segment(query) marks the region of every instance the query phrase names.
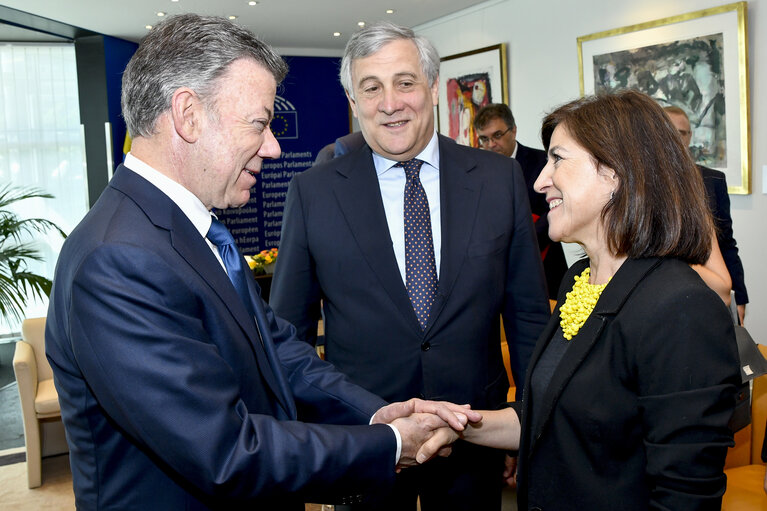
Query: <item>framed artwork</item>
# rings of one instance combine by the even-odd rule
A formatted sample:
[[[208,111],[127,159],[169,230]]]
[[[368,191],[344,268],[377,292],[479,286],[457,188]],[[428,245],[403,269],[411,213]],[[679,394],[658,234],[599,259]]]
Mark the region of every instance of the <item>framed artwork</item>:
[[[464,145],[478,147],[478,137],[472,125],[472,121],[477,110],[488,103],[508,103],[507,65],[505,44],[500,44],[441,58],[440,69],[439,100],[437,115],[439,133],[449,137]]]
[[[693,134],[690,150],[696,162],[725,172],[730,194],[750,194],[750,134],[747,41],[747,2],[739,2],[584,36],[577,38],[581,95],[629,88],[637,89],[653,97],[663,106],[676,105],[688,114]]]

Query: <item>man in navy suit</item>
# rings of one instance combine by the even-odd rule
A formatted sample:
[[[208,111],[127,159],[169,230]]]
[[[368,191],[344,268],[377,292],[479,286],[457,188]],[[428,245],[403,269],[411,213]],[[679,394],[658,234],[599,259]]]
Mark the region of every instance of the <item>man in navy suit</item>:
[[[549,297],[553,299],[557,298],[561,281],[568,268],[561,243],[552,241],[548,235],[548,205],[543,194],[535,192],[533,185],[547,162],[547,157],[544,151],[524,146],[516,140],[517,128],[513,114],[506,104],[488,104],[481,108],[474,117],[473,122],[482,149],[489,150],[517,160],[523,172],[535,225],[536,233],[543,263]]]
[[[341,80],[366,142],[364,146],[294,177],[287,195],[278,262],[269,300],[277,313],[294,324],[300,337],[313,344],[323,304],[326,358],[357,383],[391,401],[421,397],[495,408],[505,401],[509,386],[498,341],[502,314],[516,383],[522,383],[531,351],[549,316],[542,268],[524,182],[518,164],[512,159],[460,145],[436,134],[433,109],[437,103],[439,56],[430,42],[405,28],[383,22],[358,31],[348,42],[341,66]],[[415,510],[418,495],[423,510],[500,509],[504,453],[458,442],[450,456],[401,473],[396,490],[373,508]]]
[[[702,176],[709,205],[715,222],[719,247],[731,278],[740,324],[744,321],[747,304],[749,300],[745,283],[744,269],[739,254],[738,248],[733,233],[729,194],[725,174],[720,171],[697,164]],[[679,133],[685,146],[689,146],[692,139],[692,132],[689,118],[684,110],[675,106],[668,106],[663,108]]]
[[[92,209],[65,242],[56,271],[46,330],[46,349],[53,371],[68,441],[77,508],[106,510],[303,509],[303,501],[325,501],[385,488],[394,480],[395,468],[413,465],[416,448],[443,422],[434,411],[459,430],[466,419],[479,420],[477,414],[458,406],[417,401],[392,405],[352,383],[295,336],[295,329],[260,300],[253,276],[244,273],[244,260],[232,244],[226,245],[227,232],[211,214],[211,208],[239,207],[247,202],[264,158],[276,158],[281,150],[270,129],[276,88],[288,69],[276,53],[249,32],[224,19],[184,15],[169,19],[149,32],[126,69],[123,79],[123,112],[133,139],[132,150]]]

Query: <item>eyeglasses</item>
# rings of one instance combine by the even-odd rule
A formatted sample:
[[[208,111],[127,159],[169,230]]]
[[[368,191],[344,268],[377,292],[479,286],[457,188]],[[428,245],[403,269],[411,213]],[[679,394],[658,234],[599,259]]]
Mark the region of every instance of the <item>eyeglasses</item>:
[[[491,137],[483,136],[479,136],[478,139],[480,145],[484,146],[488,144],[491,138],[495,143],[499,140],[507,133],[512,129],[509,128],[503,132],[497,131],[489,136]]]

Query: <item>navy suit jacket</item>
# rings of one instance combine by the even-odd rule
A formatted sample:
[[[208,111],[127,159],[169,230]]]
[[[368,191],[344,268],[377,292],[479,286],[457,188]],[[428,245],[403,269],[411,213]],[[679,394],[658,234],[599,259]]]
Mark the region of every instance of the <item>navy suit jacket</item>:
[[[567,269],[567,263],[561,243],[552,241],[548,234],[548,215],[549,207],[544,194],[539,193],[534,190],[534,184],[547,162],[547,157],[545,151],[526,147],[517,141],[517,151],[515,157],[522,169],[526,185],[532,213],[538,217],[535,221],[535,227],[539,248],[544,256],[543,263],[549,297],[554,300],[557,295],[562,279]]]
[[[370,148],[366,145],[349,154],[313,168],[293,178],[287,195],[278,260],[269,302],[277,313],[295,325],[301,338],[314,343],[320,311],[320,300],[324,300],[326,358],[355,382],[391,401],[419,396],[470,404],[476,408],[494,407],[505,400],[508,384],[499,344],[500,315],[504,321],[515,381],[520,385],[535,342],[549,316],[542,269],[524,183],[517,162],[494,153],[461,146],[440,135],[440,198],[442,243],[438,290],[425,331],[420,328],[396,261]]]
[[[739,256],[737,245],[733,235],[732,222],[730,210],[730,201],[727,188],[726,177],[723,172],[698,165],[705,186],[708,202],[713,215],[717,229],[717,238],[723,258],[730,275],[736,303],[742,305],[749,302],[745,281],[743,265]]]
[[[569,343],[545,391],[538,395],[532,392],[529,382],[544,351],[559,327],[559,314],[553,315],[533,354],[523,401],[513,404],[521,417],[522,432],[517,473],[519,509],[647,510],[652,509],[685,510],[720,509],[726,482],[722,467],[733,436],[728,426],[735,404],[735,392],[740,383],[739,360],[731,316],[721,300],[685,262],[675,259],[627,259],[605,288],[589,318]],[[565,277],[568,283],[590,263],[585,259],[574,264]],[[562,286],[557,307],[561,307],[572,286]]]
[[[100,198],[65,242],[57,267],[46,326],[46,350],[53,369],[69,446],[77,509],[163,510],[170,509],[239,509],[262,505],[267,509],[302,509],[303,499],[327,499],[393,481],[396,444],[392,430],[384,425],[366,426],[372,415],[385,402],[354,384],[317,357],[310,346],[296,339],[294,328],[278,317],[258,298],[254,322],[210,248],[175,203],[139,175],[121,166]],[[324,425],[296,422],[297,417],[306,421],[347,425]]]

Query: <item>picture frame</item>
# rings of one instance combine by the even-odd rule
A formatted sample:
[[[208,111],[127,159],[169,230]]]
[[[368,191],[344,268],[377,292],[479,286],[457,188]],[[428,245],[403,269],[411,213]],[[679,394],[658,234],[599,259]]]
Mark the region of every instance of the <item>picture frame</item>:
[[[683,109],[689,115],[693,136],[690,149],[696,162],[725,172],[729,194],[751,194],[751,158],[747,18],[747,2],[742,1],[725,5],[587,35],[577,38],[581,95],[632,87],[653,96],[662,106],[675,105]]]
[[[488,103],[508,103],[509,99],[506,45],[502,43],[441,58],[439,90],[439,101],[437,110],[438,132],[455,140],[460,144],[478,147],[478,137],[473,127],[472,122],[476,110]]]

